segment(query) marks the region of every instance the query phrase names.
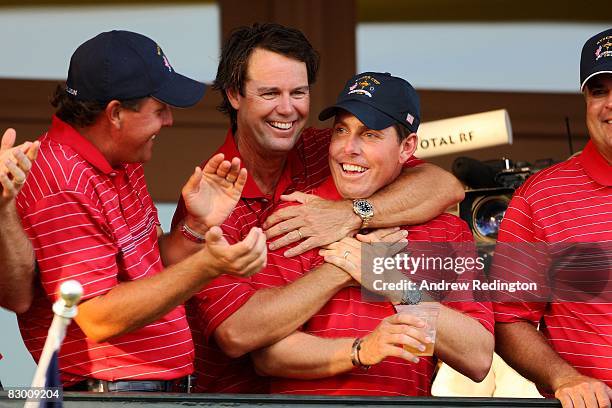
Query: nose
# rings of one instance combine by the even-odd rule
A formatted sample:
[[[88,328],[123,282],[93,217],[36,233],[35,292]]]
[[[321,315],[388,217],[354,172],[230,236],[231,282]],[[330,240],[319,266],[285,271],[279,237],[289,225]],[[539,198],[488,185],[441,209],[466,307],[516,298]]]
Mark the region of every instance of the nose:
[[[612,90],[609,90],[607,96],[606,102],[606,106],[608,109],[612,109]]]
[[[277,112],[282,115],[287,116],[291,115],[293,113],[294,109],[292,98],[288,95],[281,95],[278,104],[276,108]]]
[[[162,126],[164,126],[169,127],[173,125],[173,115],[171,109],[167,104],[166,106],[162,113]]]
[[[360,153],[360,140],[358,136],[354,134],[350,134],[345,140],[344,151],[345,154],[350,155],[356,155]]]

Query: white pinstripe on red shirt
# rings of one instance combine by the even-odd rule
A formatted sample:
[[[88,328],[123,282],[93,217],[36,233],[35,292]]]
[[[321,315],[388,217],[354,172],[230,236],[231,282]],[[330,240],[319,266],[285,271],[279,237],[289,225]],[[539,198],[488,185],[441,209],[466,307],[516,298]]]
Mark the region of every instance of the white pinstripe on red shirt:
[[[612,244],[612,167],[598,152],[590,141],[581,154],[566,161],[544,170],[531,177],[515,193],[501,225],[498,242],[519,243],[523,242],[547,244],[559,242],[572,243],[601,243],[608,249]],[[581,302],[521,303],[494,303],[495,319],[499,322],[528,321],[535,325],[542,321],[542,330],[554,350],[579,371],[585,375],[597,378],[612,386],[612,304],[605,302]],[[495,266],[504,267],[505,274],[520,273],[529,276],[537,273],[542,264],[535,261],[525,266],[514,266],[512,257],[506,257],[503,252],[498,260],[496,255]],[[582,268],[583,273],[593,274],[597,272]]]
[[[436,361],[430,357],[422,357],[417,365],[398,358],[388,358],[366,371],[356,368],[348,372],[331,377],[308,380],[302,380],[283,378],[271,378],[271,393],[328,395],[425,396],[429,395]],[[305,324],[302,330],[317,336],[327,338],[351,338],[362,337],[372,332],[384,318],[396,313],[394,306],[388,302],[375,302],[362,298],[362,288],[350,287],[341,290],[318,312]],[[421,243],[436,242],[473,242],[472,234],[464,221],[450,214],[443,214],[430,221],[419,225],[402,227],[409,232],[409,242],[428,247]],[[308,264],[317,265],[323,263],[323,259],[318,253],[318,248],[304,254],[301,269],[298,262],[291,262],[282,256],[282,252],[272,253],[269,260],[274,256],[279,258],[278,264],[271,262],[271,268],[276,268],[276,280],[282,280],[277,286],[291,282],[310,270]],[[490,302],[470,302],[450,302],[449,306],[478,320],[489,332],[493,333],[493,316]],[[313,190],[313,194],[328,199],[340,199],[332,177]],[[255,282],[261,278],[259,274],[252,277]]]
[[[33,305],[27,313],[19,316],[19,323],[25,344],[36,360],[39,358],[52,317],[51,305],[62,282],[74,278],[82,284],[84,291],[83,301],[105,294],[120,283],[148,277],[163,270],[157,240],[157,213],[147,189],[141,164],[126,164],[117,169],[112,168],[101,153],[71,126],[54,117],[50,131],[42,136],[39,155],[17,200],[17,204],[26,232],[33,243],[40,272],[40,284]],[[107,380],[126,379],[150,379],[165,380],[185,376],[193,371],[193,345],[183,306],[179,306],[162,318],[142,328],[99,344],[87,339],[76,323],[70,326],[60,354],[60,368],[63,383],[67,386],[89,377]]]
[[[260,288],[281,286],[302,275],[296,271],[306,271],[313,268],[311,256],[307,253],[290,259],[280,255],[287,249],[283,248],[269,253],[268,266],[250,279],[241,279],[228,276],[219,277],[205,288],[188,303],[188,314],[196,348],[196,367],[197,381],[196,392],[251,393],[268,393],[268,379],[256,375],[249,355],[234,359],[227,357],[216,344],[212,335],[217,327],[243,305]],[[240,201],[230,216],[222,226],[230,244],[244,239],[252,227],[260,227],[268,216],[284,205],[279,198],[281,194],[287,194],[294,191],[309,191],[329,177],[328,152],[331,135],[331,129],[320,130],[307,128],[295,147],[289,154],[286,167],[273,195],[265,197],[252,179],[248,179]],[[232,133],[228,132],[225,143],[217,152],[225,153],[225,158],[240,157]],[[173,219],[175,225],[185,217],[185,211],[181,202]],[[286,280],[280,279],[275,268],[280,268],[293,275]],[[408,165],[413,166],[422,162],[414,157]]]

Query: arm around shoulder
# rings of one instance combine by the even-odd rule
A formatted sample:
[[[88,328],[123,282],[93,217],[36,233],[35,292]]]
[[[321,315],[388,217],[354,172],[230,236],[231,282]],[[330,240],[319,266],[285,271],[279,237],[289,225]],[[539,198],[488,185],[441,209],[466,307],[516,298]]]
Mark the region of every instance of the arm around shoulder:
[[[450,173],[437,166],[427,163],[423,163],[413,167],[404,167],[401,174],[394,182],[377,192],[370,198],[375,210],[375,216],[369,224],[373,227],[383,227],[403,225],[414,225],[429,221],[442,213],[449,207],[463,200],[464,196],[464,189],[460,182]]]

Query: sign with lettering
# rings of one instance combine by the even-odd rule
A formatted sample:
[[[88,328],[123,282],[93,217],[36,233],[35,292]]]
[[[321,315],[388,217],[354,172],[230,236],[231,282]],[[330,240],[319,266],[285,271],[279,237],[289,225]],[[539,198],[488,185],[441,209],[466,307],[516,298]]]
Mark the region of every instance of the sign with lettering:
[[[418,130],[418,145],[415,155],[420,158],[424,158],[450,154],[499,145],[512,144],[512,131],[508,112],[504,109],[440,120],[421,123]]]

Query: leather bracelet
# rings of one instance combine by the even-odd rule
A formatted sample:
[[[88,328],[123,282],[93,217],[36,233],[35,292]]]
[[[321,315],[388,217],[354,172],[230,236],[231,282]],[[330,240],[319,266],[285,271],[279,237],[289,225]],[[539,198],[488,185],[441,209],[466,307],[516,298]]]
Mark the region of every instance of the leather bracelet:
[[[205,237],[192,229],[185,224],[187,223],[183,223],[180,228],[180,230],[184,237],[189,240],[196,243],[201,244],[205,242]]]
[[[366,365],[361,362],[359,352],[361,349],[361,345],[364,339],[360,338],[356,338],[354,342],[353,343],[351,350],[351,361],[353,365],[353,366],[358,367],[364,370],[364,371],[369,369],[371,365]]]

